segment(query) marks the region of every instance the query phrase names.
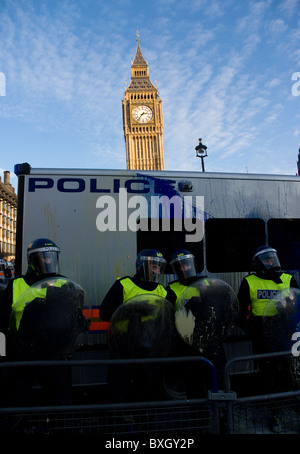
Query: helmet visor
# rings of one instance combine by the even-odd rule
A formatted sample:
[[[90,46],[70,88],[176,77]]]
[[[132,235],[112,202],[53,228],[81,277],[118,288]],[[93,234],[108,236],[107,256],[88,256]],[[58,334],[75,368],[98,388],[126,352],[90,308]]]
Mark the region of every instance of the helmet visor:
[[[185,256],[178,257],[171,261],[172,270],[177,276],[179,280],[183,280],[190,277],[196,276],[196,271],[194,255],[190,254],[188,255],[183,255]]]
[[[261,271],[264,273],[272,270],[273,271],[279,271],[281,268],[281,266],[275,249],[269,248],[257,253],[254,257],[255,262],[259,269]]]
[[[36,274],[40,275],[53,274],[59,274],[59,251],[37,251],[30,254],[29,259],[30,264]]]
[[[163,283],[165,267],[166,263],[165,259],[160,257],[154,257],[142,256],[140,259],[141,261],[140,278],[145,281],[152,282]]]

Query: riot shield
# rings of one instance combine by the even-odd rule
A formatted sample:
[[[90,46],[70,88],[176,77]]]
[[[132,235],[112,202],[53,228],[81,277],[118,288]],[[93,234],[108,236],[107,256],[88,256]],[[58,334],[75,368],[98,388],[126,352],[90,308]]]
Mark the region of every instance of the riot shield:
[[[174,313],[174,309],[170,302],[160,296],[152,294],[143,294],[134,297],[126,301],[116,310],[111,319],[108,330],[108,344],[111,355],[115,358],[128,358],[132,359],[137,358],[164,357],[168,355],[172,349],[175,337]]]
[[[271,351],[287,351],[291,349],[294,342],[292,338],[293,334],[300,331],[300,290],[295,288],[287,288],[277,292],[267,304],[264,311],[263,320],[263,334],[265,343]]]
[[[92,314],[90,302],[84,290],[76,283],[69,279],[62,277],[51,277],[38,282],[27,289],[13,306],[9,326],[9,331],[15,347],[24,358],[29,360],[40,359],[59,359],[67,356],[73,352],[77,345],[78,340],[83,333],[88,331]]]
[[[175,317],[175,324],[178,332],[182,339],[189,345],[197,349],[201,353],[206,349],[220,344],[228,337],[236,321],[238,313],[238,302],[236,294],[230,286],[222,280],[210,278],[201,278],[188,287],[182,294],[176,304]]]

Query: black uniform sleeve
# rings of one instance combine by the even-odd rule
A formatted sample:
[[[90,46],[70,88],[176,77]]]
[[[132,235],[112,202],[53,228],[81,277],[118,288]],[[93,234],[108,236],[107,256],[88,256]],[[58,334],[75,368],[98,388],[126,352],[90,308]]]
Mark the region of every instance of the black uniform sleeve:
[[[177,299],[176,293],[169,287],[171,286],[167,286],[166,289],[167,293],[166,298],[175,308],[176,299]]]
[[[253,331],[251,329],[251,325],[249,322],[248,318],[249,312],[249,308],[251,305],[250,292],[249,285],[245,277],[242,281],[237,295],[239,304],[239,309],[238,324],[241,329],[246,332],[250,334],[249,331]]]
[[[113,314],[116,310],[123,302],[123,287],[118,279],[112,286],[104,298],[100,306],[99,313],[101,320],[106,321],[110,321]]]

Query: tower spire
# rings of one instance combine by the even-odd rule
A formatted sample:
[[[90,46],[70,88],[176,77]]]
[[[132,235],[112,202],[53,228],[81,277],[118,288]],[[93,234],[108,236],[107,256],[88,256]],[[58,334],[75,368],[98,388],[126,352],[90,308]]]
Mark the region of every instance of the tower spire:
[[[141,52],[139,41],[140,37],[138,30],[136,33],[136,39],[137,43],[136,54],[134,60],[131,65],[131,81],[127,89],[128,91],[135,90],[146,90],[157,91],[157,88],[153,86],[152,82],[150,80],[148,63],[145,60]]]
[[[136,35],[137,46],[135,58],[133,63],[132,66],[143,66],[148,67],[148,66],[142,55],[140,47],[139,40],[140,35],[139,34],[137,30]]]

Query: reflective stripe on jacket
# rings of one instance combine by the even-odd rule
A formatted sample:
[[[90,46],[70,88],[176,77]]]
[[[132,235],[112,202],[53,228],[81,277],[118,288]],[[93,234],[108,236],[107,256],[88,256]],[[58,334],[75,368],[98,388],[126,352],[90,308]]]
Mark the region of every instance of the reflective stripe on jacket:
[[[279,276],[283,283],[275,283],[273,280],[263,279],[258,276],[254,274],[250,275],[245,278],[249,284],[251,304],[251,311],[252,315],[257,316],[263,316],[266,307],[269,301],[275,298],[275,295],[280,291],[287,288],[290,288],[290,284],[292,277],[290,274],[283,273]]]
[[[181,295],[187,288],[188,287],[182,284],[178,281],[173,281],[175,282],[170,283],[169,286],[174,292],[176,295],[176,302],[177,302]]]
[[[181,283],[178,281],[174,281],[169,284],[170,289],[176,294],[176,304],[184,291],[188,288],[189,288],[189,290],[186,294],[187,299],[192,297],[194,296],[199,297],[200,295],[200,289],[197,287],[193,287],[193,285],[185,285]],[[205,279],[202,281],[203,285],[209,286],[209,282]]]
[[[128,277],[129,278],[122,278],[121,277],[120,282],[123,288],[123,302],[135,296],[142,294],[149,294],[158,295],[164,298],[166,298],[167,294],[167,292],[165,288],[160,284],[159,283],[155,289],[151,291],[149,290],[145,290],[138,286]]]
[[[32,301],[36,298],[46,298],[47,291],[47,287],[41,288],[36,288],[27,284],[24,278],[18,278],[13,281],[13,299],[12,306],[15,319],[15,326],[18,331],[23,314],[26,305]],[[62,287],[66,283],[65,279],[58,278],[55,282],[55,287]],[[13,307],[17,304],[15,303],[19,303],[17,307]],[[27,292],[28,288],[31,290]],[[24,296],[21,298],[22,294]]]
[[[15,327],[18,331],[23,314],[26,305],[30,302],[36,297],[45,297],[46,293],[46,289],[38,290],[31,290],[27,294],[26,292],[30,287],[26,282],[24,278],[18,278],[13,281],[13,301],[12,305],[15,321]],[[22,294],[25,297],[21,298]]]
[[[21,295],[30,287],[26,282],[24,278],[18,278],[13,281],[13,296],[12,306],[13,308]]]

